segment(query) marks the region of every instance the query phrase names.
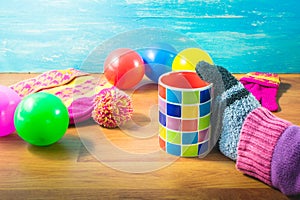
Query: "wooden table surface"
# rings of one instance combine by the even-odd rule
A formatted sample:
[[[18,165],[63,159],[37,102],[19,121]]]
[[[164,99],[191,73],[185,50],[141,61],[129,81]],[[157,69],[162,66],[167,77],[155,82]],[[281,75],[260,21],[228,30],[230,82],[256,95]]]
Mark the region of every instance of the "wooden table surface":
[[[157,85],[144,81],[145,85],[130,94],[133,100],[134,112],[133,121],[121,128],[115,129],[107,129],[101,128],[90,121],[70,127],[63,138],[53,145],[46,147],[36,147],[28,144],[18,137],[16,132],[0,139],[0,199],[146,199],[260,199],[300,199],[300,197],[289,197],[253,178],[244,175],[235,169],[235,163],[224,156],[215,149],[205,158],[179,158],[167,155],[158,148],[156,132],[151,134],[148,130],[153,130],[157,125],[155,114],[157,102]],[[278,93],[278,101],[281,109],[274,114],[299,125],[300,121],[299,117],[300,109],[299,101],[300,95],[300,74],[282,75],[280,89]],[[8,86],[21,80],[36,76],[36,74],[0,74],[0,84]]]

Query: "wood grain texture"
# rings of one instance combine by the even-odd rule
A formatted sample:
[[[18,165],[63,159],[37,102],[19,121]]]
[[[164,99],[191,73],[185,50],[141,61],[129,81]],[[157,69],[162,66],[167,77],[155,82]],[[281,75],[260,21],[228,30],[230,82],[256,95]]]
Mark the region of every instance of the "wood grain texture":
[[[296,199],[300,197],[288,197],[253,178],[244,175],[235,169],[235,163],[221,154],[215,149],[206,157],[202,159],[192,158],[179,158],[174,162],[164,168],[145,173],[126,173],[109,167],[108,163],[116,163],[120,166],[129,165],[135,161],[125,157],[119,160],[108,160],[101,162],[85,148],[79,135],[77,126],[70,126],[66,134],[59,142],[47,147],[37,147],[26,144],[16,133],[0,138],[0,199],[7,199],[244,199]],[[278,100],[280,107],[280,111],[274,114],[296,124],[300,124],[299,118],[300,108],[298,100],[300,96],[300,75],[296,74],[280,75],[282,82],[278,95]],[[157,98],[156,84],[150,84],[132,93],[135,111],[133,119],[139,126],[144,126],[150,123],[151,119],[148,115],[149,108]],[[119,129],[102,129],[109,140],[115,145],[129,152],[138,153],[145,153],[157,149],[156,139],[150,138],[145,145],[142,139],[135,139],[125,134]],[[35,74],[0,74],[0,85],[8,85],[35,76]],[[157,161],[150,157],[145,157],[141,162],[148,165]],[[91,126],[91,122],[80,126]]]

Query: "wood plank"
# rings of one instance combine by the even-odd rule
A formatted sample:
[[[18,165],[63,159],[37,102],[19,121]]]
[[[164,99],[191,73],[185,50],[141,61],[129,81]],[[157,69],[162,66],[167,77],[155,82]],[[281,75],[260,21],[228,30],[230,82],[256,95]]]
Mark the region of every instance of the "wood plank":
[[[174,190],[166,189],[120,189],[107,189],[89,188],[74,190],[67,188],[60,188],[53,190],[45,189],[23,190],[5,191],[1,192],[2,195],[11,199],[17,199],[20,197],[26,197],[29,199],[36,199],[37,196],[43,199],[55,199],[53,200],[62,199],[146,199],[144,200],[151,199],[199,199],[203,200],[220,199],[245,200],[249,199],[264,200],[269,199],[276,200],[280,200],[297,199],[295,198],[290,198],[282,196],[278,191],[275,192],[269,189],[255,188],[242,189],[238,188],[228,189],[221,189],[199,188]]]
[[[267,199],[295,199],[300,197],[289,197],[253,178],[244,175],[235,169],[235,163],[223,156],[216,148],[204,159],[192,158],[179,158],[165,167],[145,173],[128,173],[110,167],[111,164],[118,167],[131,167],[136,162],[147,166],[155,164],[160,161],[157,157],[145,156],[141,161],[129,156],[117,159],[100,160],[87,150],[83,143],[84,138],[80,138],[80,125],[69,127],[65,136],[57,143],[48,147],[35,147],[27,144],[14,133],[6,137],[0,138],[0,195],[2,199],[34,199],[38,198],[49,199],[78,199],[87,198],[91,199],[108,198],[116,199],[120,198],[137,199],[158,199],[162,198],[171,199]],[[299,125],[299,116],[300,74],[280,74],[282,82],[279,92],[280,111],[273,114]],[[157,150],[157,142],[155,137],[142,138],[135,138],[127,134],[121,129],[102,129],[102,131],[110,142],[121,149],[133,153],[146,154]],[[136,113],[133,118],[134,122],[142,127],[151,124],[151,116],[148,116],[148,111],[156,100],[156,84],[149,84],[134,92],[132,96]],[[35,76],[35,74],[0,74],[0,84],[9,85],[21,80]],[[84,127],[94,126],[93,122],[89,121],[85,124],[80,124]],[[243,75],[235,75],[239,78]]]

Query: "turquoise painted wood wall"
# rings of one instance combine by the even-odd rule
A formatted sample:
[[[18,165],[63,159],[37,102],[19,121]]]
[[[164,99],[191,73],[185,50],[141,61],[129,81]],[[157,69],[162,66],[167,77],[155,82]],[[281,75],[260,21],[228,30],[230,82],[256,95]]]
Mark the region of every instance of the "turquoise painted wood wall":
[[[239,72],[262,71],[284,73],[293,73],[300,72],[300,23],[299,0],[194,0],[122,0],[118,1],[98,0],[12,0],[8,1],[0,0],[0,72],[40,72],[53,69],[62,69],[72,67],[80,69],[83,62],[94,49],[105,41],[121,33],[137,29],[151,27],[175,31],[195,41],[210,54],[216,64],[225,66],[232,72]],[[88,71],[93,69],[84,68]]]

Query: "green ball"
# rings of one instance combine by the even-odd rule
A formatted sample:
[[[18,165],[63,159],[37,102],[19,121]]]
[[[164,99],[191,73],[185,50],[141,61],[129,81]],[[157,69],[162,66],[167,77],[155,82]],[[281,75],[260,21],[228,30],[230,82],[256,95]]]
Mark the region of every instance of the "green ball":
[[[22,139],[30,144],[37,146],[47,146],[52,144],[60,140],[65,134],[69,124],[69,118],[68,111],[61,99],[54,95],[47,93],[43,92],[39,92],[26,96],[19,104],[16,109],[14,116],[14,123],[18,134]]]

